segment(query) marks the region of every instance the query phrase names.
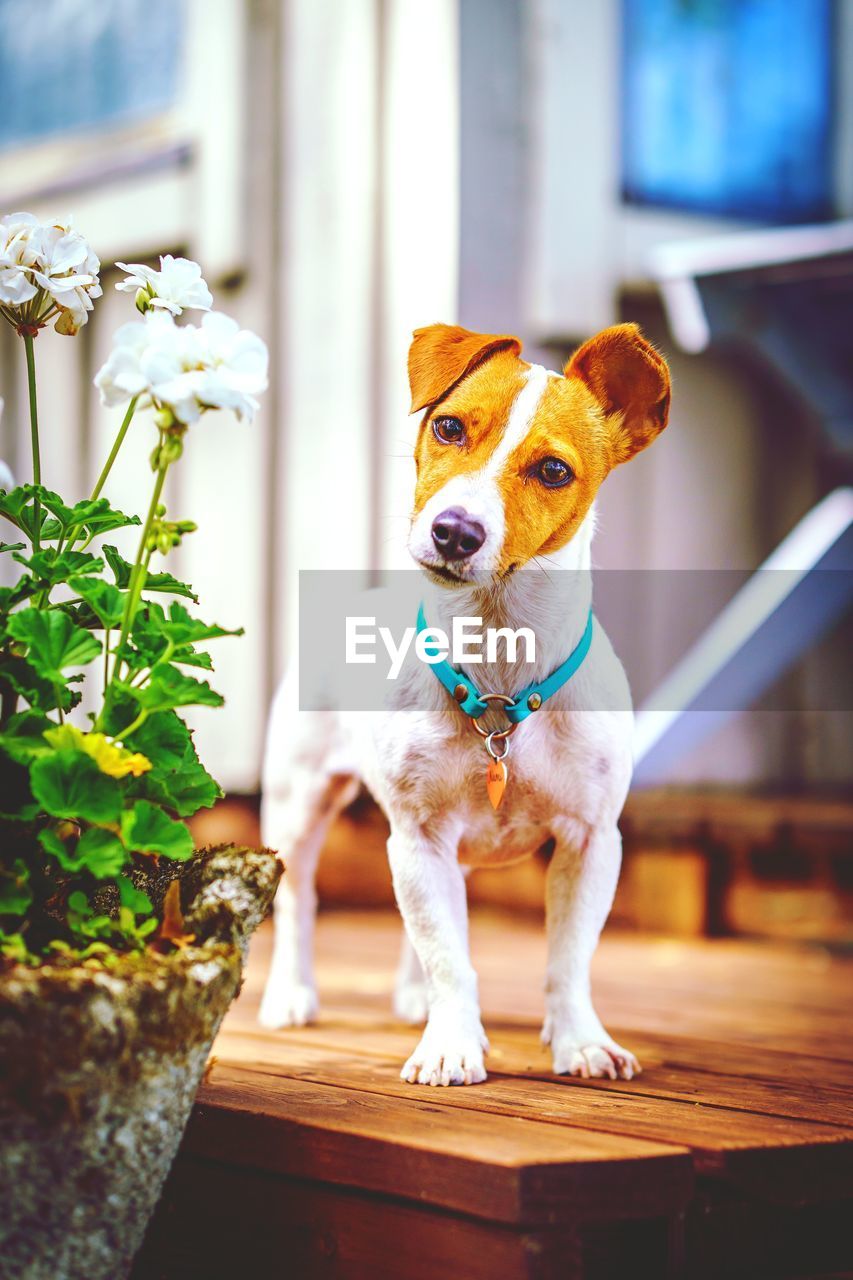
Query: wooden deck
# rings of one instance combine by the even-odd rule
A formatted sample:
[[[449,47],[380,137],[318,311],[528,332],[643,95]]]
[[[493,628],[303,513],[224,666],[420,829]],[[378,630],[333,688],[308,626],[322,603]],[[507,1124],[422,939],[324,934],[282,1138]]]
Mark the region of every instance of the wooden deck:
[[[853,962],[820,950],[736,941],[669,941],[610,934],[601,946],[593,973],[599,1010],[612,1032],[641,1057],[645,1073],[629,1083],[555,1078],[537,1036],[542,1014],[543,930],[505,917],[474,915],[471,937],[491,1051],[487,1084],[468,1088],[432,1089],[401,1084],[397,1074],[418,1033],[391,1019],[389,997],[401,926],[390,912],[326,914],[318,925],[321,1019],[316,1027],[265,1033],[254,1021],[271,937],[266,927],[255,944],[243,993],[223,1028],[180,1155],[136,1271],[134,1280],[253,1277],[430,1280],[448,1273],[458,1280],[518,1278],[635,1277],[808,1277],[853,1275]]]

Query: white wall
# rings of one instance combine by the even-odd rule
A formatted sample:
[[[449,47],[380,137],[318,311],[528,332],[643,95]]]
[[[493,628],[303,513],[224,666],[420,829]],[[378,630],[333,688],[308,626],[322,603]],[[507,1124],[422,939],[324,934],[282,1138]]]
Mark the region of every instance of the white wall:
[[[253,0],[210,0],[215,16],[241,32],[225,43],[242,65],[207,81],[211,112],[221,115],[231,93],[228,132],[240,127],[239,155],[221,169],[222,182],[239,181],[232,257],[244,267],[228,285],[211,278],[218,306],[263,336],[271,349],[271,385],[255,424],[241,427],[228,414],[208,415],[188,434],[184,458],[169,480],[171,511],[200,524],[170,568],[186,575],[201,596],[203,616],[247,631],[242,640],[225,640],[214,649],[215,685],[227,696],[225,709],[194,714],[200,753],[224,786],[240,792],[257,789],[266,710],[295,635],[298,569],[363,567],[395,562],[393,538],[405,524],[412,484],[405,357],[410,331],[417,324],[454,319],[457,292],[458,156],[457,0]],[[89,491],[122,414],[102,410],[90,385],[117,325],[135,316],[131,298],[112,289],[118,274],[104,272],[104,293],[87,328],[73,341],[48,332],[37,339],[45,482],[76,498]],[[110,224],[111,254],[130,260],[153,245],[134,241],[142,224],[181,227],[188,207],[194,210],[188,236],[210,224],[205,212],[216,199],[208,166],[194,178],[183,173],[170,187],[159,172],[147,189],[132,179],[134,215],[130,241],[123,242],[121,217]],[[7,400],[0,447],[22,480],[30,476],[22,346],[9,331],[0,333],[0,387]],[[109,496],[125,510],[144,511],[149,490],[152,426],[136,419],[109,485]],[[27,191],[26,155],[15,168],[18,190]],[[112,180],[117,210],[125,209],[123,180]],[[160,251],[193,249],[178,239],[156,244]],[[100,223],[107,205],[86,199]],[[164,212],[160,204],[173,187],[175,207]],[[204,66],[194,68],[193,83],[205,83]]]

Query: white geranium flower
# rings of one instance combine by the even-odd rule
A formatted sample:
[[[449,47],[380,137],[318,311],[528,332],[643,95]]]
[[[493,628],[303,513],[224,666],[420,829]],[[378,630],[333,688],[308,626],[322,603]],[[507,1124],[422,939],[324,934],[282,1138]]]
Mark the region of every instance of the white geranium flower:
[[[267,387],[268,352],[262,340],[219,312],[205,315],[200,326],[176,324],[168,311],[148,312],[142,321],[126,324],[115,333],[112,353],[94,379],[104,405],[115,406],[139,396],[142,404],[168,410],[184,426],[195,422],[206,409],[229,408],[242,420],[252,420],[259,405],[254,397]]]
[[[31,240],[32,233],[40,225],[33,215],[22,213],[8,215],[0,221],[0,304],[16,308],[33,298],[38,291],[28,272],[33,264]]]
[[[126,279],[116,285],[117,291],[136,292],[138,308],[143,312],[151,308],[163,309],[178,317],[184,309],[209,311],[213,301],[211,293],[201,274],[201,268],[196,262],[183,258],[175,258],[168,254],[160,257],[160,271],[141,264],[117,262],[117,266],[130,273]]]
[[[42,224],[31,214],[15,213],[0,220],[0,303],[6,316],[16,327],[36,331],[57,315],[56,329],[61,333],[74,335],[87,320],[95,299],[102,294],[98,277],[100,262],[84,238],[67,223]]]

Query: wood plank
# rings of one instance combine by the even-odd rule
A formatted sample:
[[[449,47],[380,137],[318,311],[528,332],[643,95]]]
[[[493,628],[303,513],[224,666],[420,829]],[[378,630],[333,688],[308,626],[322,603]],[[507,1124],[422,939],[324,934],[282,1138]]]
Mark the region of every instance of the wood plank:
[[[179,1159],[171,1232],[165,1228],[150,1269],[133,1280],[190,1280],[269,1270],[300,1280],[351,1280],[391,1274],[426,1280],[449,1271],[471,1280],[588,1280],[634,1269],[644,1274],[693,1276],[803,1275],[803,1260],[819,1259],[824,1271],[851,1260],[844,1227],[853,1201],[853,1070],[844,1059],[852,1037],[847,1017],[853,963],[813,948],[606,937],[597,958],[594,985],[600,1010],[617,1037],[640,1053],[647,1070],[634,1081],[582,1081],[554,1077],[538,1038],[545,943],[543,931],[503,916],[473,917],[472,935],[491,1049],[489,1081],[478,1087],[429,1090],[401,1083],[398,1070],[420,1033],[393,1020],[389,1003],[401,927],[393,913],[346,913],[320,917],[318,932],[318,973],[323,1007],[318,1025],[271,1034],[255,1021],[271,936],[262,929],[250,961],[244,992],[226,1020]],[[196,1238],[208,1231],[211,1213],[225,1221],[233,1203],[241,1220],[221,1248],[180,1248],[174,1240],[189,1223]],[[822,1232],[832,1247],[794,1248],[802,1232]]]
[[[550,1051],[540,1043],[537,1033],[512,1026],[491,1027],[492,1047],[487,1062],[491,1079],[497,1074],[548,1081],[572,1088],[681,1101],[690,1104],[694,1117],[696,1106],[721,1108],[772,1117],[812,1121],[853,1131],[853,1089],[816,1083],[823,1060],[811,1059],[813,1078],[790,1083],[772,1076],[750,1076],[723,1067],[729,1059],[709,1042],[702,1042],[699,1053],[685,1062],[668,1060],[678,1056],[678,1041],[650,1041],[615,1028],[641,1057],[645,1071],[630,1081],[587,1081],[570,1077],[555,1077],[550,1068]],[[215,1051],[221,1061],[278,1068],[300,1061],[303,1051],[316,1050],[320,1055],[339,1054],[346,1081],[347,1059],[378,1060],[398,1070],[414,1043],[411,1032],[383,1022],[357,1023],[338,1012],[331,1024],[325,1018],[316,1026],[284,1031],[272,1037],[254,1024],[233,1019],[226,1023]]]
[[[612,1008],[630,1011],[630,1030],[613,1029],[645,1057],[646,1072],[632,1082],[581,1081],[551,1076],[549,1055],[539,1045],[535,1021],[541,1010],[541,995],[526,977],[544,961],[543,931],[505,918],[474,916],[473,950],[480,963],[486,1024],[492,1040],[489,1082],[474,1089],[432,1091],[432,1110],[464,1114],[475,1124],[484,1116],[556,1126],[562,1133],[583,1132],[689,1148],[698,1175],[727,1180],[752,1194],[791,1200],[843,1193],[853,1176],[853,1073],[842,1059],[846,1041],[838,1019],[853,966],[812,948],[606,938],[599,955],[597,991],[602,1012],[612,1021]],[[284,1090],[293,1083],[353,1089],[406,1106],[414,1090],[398,1080],[398,1071],[419,1033],[392,1021],[387,1006],[398,942],[398,922],[390,914],[336,913],[319,924],[319,978],[325,1004],[319,1026],[272,1034],[259,1030],[255,1020],[269,938],[262,936],[252,958],[245,993],[225,1023],[216,1050],[221,1063],[279,1079]]]
[[[518,1230],[419,1205],[270,1175],[182,1156],[170,1180],[133,1272],[133,1280],[232,1280],[236,1276],[274,1275],[282,1280],[371,1280],[384,1276],[404,1276],[409,1280],[433,1280],[440,1275],[456,1275],[468,1280],[576,1280],[583,1276],[580,1239],[577,1227]],[[212,1220],[222,1225],[215,1233],[210,1230]]]
[[[664,1143],[671,1142],[690,1149],[697,1174],[726,1179],[761,1196],[806,1199],[822,1196],[830,1185],[836,1195],[853,1194],[853,1129],[773,1115],[764,1115],[626,1091],[627,1082],[579,1082],[565,1078],[493,1073],[484,1085],[469,1088],[429,1091],[430,1105],[469,1114],[475,1129],[478,1117],[489,1115],[558,1126],[561,1133],[587,1132]],[[294,1079],[328,1085],[342,1082],[386,1099],[407,1100],[414,1088],[399,1080],[399,1055],[382,1060],[360,1055],[355,1043],[313,1047],[292,1037],[276,1062],[263,1049],[263,1035],[256,1038],[224,1036],[214,1077],[240,1060],[249,1076],[267,1077],[262,1087],[269,1088],[269,1077],[278,1077],[287,1090]],[[378,1036],[386,1046],[393,1032]],[[246,1078],[247,1089],[255,1086]]]
[[[670,1033],[784,1051],[848,1061],[853,1057],[853,1018],[838,1015],[851,1008],[853,965],[819,949],[724,941],[640,940],[606,936],[594,964],[593,987],[604,1022],[642,1028],[659,1035]],[[360,1003],[370,995],[389,1000],[400,927],[392,913],[334,913],[320,919],[319,932],[321,996],[325,1003]],[[541,1018],[544,1007],[541,991],[545,962],[544,930],[502,917],[473,917],[472,951],[481,979],[481,996],[487,1021],[497,1018]],[[268,943],[264,930],[256,945],[258,959],[250,975],[250,991],[260,989]],[[334,931],[334,945],[324,948],[324,930]],[[504,944],[509,929],[512,933],[512,948]]]
[[[184,1143],[185,1152],[242,1166],[411,1198],[496,1221],[518,1223],[580,1220],[611,1215],[615,1198],[622,1217],[670,1214],[686,1203],[692,1192],[692,1169],[688,1151],[671,1142],[650,1142],[525,1119],[447,1104],[446,1097],[479,1092],[471,1090],[411,1092],[399,1097],[385,1086],[377,1091],[347,1083],[339,1063],[332,1082],[278,1076],[215,1061],[200,1094]]]

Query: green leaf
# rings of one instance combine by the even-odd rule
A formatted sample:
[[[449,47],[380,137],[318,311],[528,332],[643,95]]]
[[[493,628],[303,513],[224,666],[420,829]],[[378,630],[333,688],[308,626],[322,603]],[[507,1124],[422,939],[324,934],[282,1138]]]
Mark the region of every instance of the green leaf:
[[[194,752],[190,730],[173,710],[153,712],[133,734],[133,749],[139,751],[152,762],[152,773],[162,776],[180,768],[189,750]]]
[[[62,524],[68,527],[71,522],[72,514],[72,509],[67,506],[58,494],[40,485],[31,486],[33,493],[37,493],[41,501],[42,506],[49,512]]]
[[[143,799],[135,802],[132,809],[124,811],[121,818],[122,835],[126,846],[136,852],[159,854],[181,862],[191,857],[194,850],[193,838],[185,824],[171,818],[157,805]]]
[[[138,516],[129,516],[111,506],[106,498],[80,501],[71,508],[63,508],[63,513],[56,511],[60,523],[64,523],[66,529],[77,528],[85,528],[90,535],[102,534],[116,529],[142,524]],[[49,522],[45,527],[44,533],[46,537],[56,536],[52,526]],[[48,507],[52,512],[54,507]]]
[[[25,699],[32,707],[45,712],[61,707],[63,711],[70,710],[81,701],[80,693],[71,689],[68,684],[69,679],[76,680],[76,678],[62,677],[54,682],[44,679],[26,658],[15,656],[3,656],[0,660],[0,686],[7,685],[17,694]]]
[[[160,605],[150,605],[146,622],[149,627],[163,635],[176,646],[198,643],[207,640],[227,636],[238,636],[244,634],[243,629],[227,630],[216,624],[209,624],[192,617],[186,608],[177,602],[170,605],[168,618]]]
[[[39,584],[29,575],[22,575],[12,587],[0,587],[0,616],[8,614],[16,605],[37,592]]]
[[[177,664],[189,666],[207,670],[213,670],[213,664],[211,656],[206,650],[196,651],[190,646],[181,646],[172,654],[172,661]]]
[[[69,872],[86,871],[97,879],[111,879],[128,863],[129,857],[119,837],[112,832],[98,827],[91,827],[84,831],[77,841],[73,853],[55,831],[49,828],[42,830],[37,838],[47,853],[55,858],[63,869]]]
[[[122,619],[125,596],[121,591],[110,583],[96,579],[74,577],[69,579],[69,586],[91,609],[105,629],[117,628]]]
[[[110,879],[117,875],[128,862],[127,851],[117,835],[100,827],[90,827],[83,834],[72,851],[52,828],[48,827],[38,833],[38,842],[48,855],[56,859],[65,872],[87,872],[96,879]]]
[[[192,817],[199,809],[212,807],[224,794],[220,786],[197,759],[188,759],[181,767],[161,783],[164,803],[181,817]],[[152,780],[152,784],[156,786],[159,780]]]
[[[205,682],[196,680],[170,665],[155,667],[148,683],[139,689],[123,684],[119,686],[120,690],[134,699],[142,707],[150,711],[166,710],[181,706],[197,705],[220,706],[224,701],[223,697]]]
[[[153,712],[132,736],[132,745],[152,762],[152,769],[129,784],[132,794],[154,801],[182,817],[189,817],[203,807],[210,807],[223,794],[220,787],[199,761],[189,729],[174,711]]]
[[[104,879],[114,877],[129,861],[128,855],[119,837],[112,832],[98,827],[92,827],[83,832],[77,844],[75,856],[80,866],[97,878]]]
[[[197,604],[198,598],[189,585],[180,581],[167,573],[156,573],[148,572],[144,590],[160,592],[188,598]],[[103,553],[113,573],[118,587],[125,590],[129,585],[132,565],[123,558],[114,546],[104,544]]]
[[[35,515],[35,501],[36,487],[32,485],[23,485],[9,491],[0,490],[0,514],[25,533],[32,541],[36,531],[37,523]],[[43,510],[41,516],[41,523],[45,519]]]
[[[14,552],[26,549],[27,544],[22,542],[14,543],[0,542],[0,553],[7,552]]]
[[[117,879],[121,905],[131,911],[136,915],[150,915],[153,910],[151,901],[147,894],[137,888],[129,877],[121,874]]]
[[[88,553],[75,551],[66,551],[57,555],[52,551],[40,551],[33,554],[28,558],[16,553],[13,558],[29,569],[39,582],[53,585],[65,581],[73,575],[95,574],[102,573],[105,561]]]
[[[20,932],[12,933],[7,933],[0,929],[0,954],[16,963],[26,963],[32,958],[28,950],[24,937]]]
[[[108,529],[122,527],[126,524],[140,524],[138,517],[128,517],[119,512],[112,512],[106,499],[79,503],[74,507],[69,507],[58,494],[40,485],[25,484],[7,493],[0,491],[0,513],[25,532],[32,542],[36,526],[35,513],[35,501],[37,496],[41,504],[41,521],[40,536],[43,541],[53,541],[59,539],[74,525],[85,526],[91,532],[103,532]],[[78,512],[89,517],[91,521],[76,518]]]
[[[122,804],[122,791],[117,781],[100,771],[94,761],[86,753],[63,749],[37,759],[31,766],[30,776],[33,793],[46,812],[55,817],[82,820],[103,825],[119,823]]]
[[[67,920],[70,930],[74,933],[90,939],[108,938],[122,931],[119,924],[106,915],[95,916],[84,892],[76,891],[69,895]]]
[[[24,915],[34,898],[29,885],[29,870],[23,859],[17,858],[12,864],[11,868],[0,867],[0,915]]]
[[[51,749],[43,736],[44,732],[54,727],[53,722],[39,711],[28,710],[17,713],[9,718],[0,732],[0,748],[13,760],[19,764],[28,764],[34,759],[46,753]]]
[[[45,828],[38,833],[38,840],[44,851],[57,860],[64,870],[74,871],[78,869],[78,865],[56,830],[52,828]]]
[[[76,625],[68,615],[60,610],[47,611],[29,607],[12,615],[9,620],[8,630],[12,637],[30,646],[27,657],[30,664],[42,677],[55,683],[64,680],[63,671],[69,667],[85,665],[101,653],[101,644],[91,633]]]

